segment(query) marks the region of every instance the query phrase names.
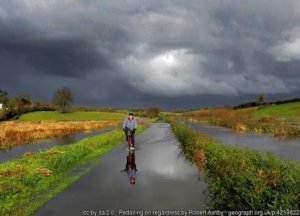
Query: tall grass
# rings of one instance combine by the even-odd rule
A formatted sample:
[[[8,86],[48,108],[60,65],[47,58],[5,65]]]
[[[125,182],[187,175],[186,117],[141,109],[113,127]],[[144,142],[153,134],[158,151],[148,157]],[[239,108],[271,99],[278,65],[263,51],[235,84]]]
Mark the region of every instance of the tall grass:
[[[219,141],[210,137],[203,133],[197,132],[191,128],[181,123],[172,121],[172,126],[174,133],[181,143],[184,151],[188,157],[198,165],[198,167],[204,171],[206,180],[209,186],[211,201],[210,208],[224,210],[300,210],[300,167],[298,163],[290,161],[283,161],[269,153],[265,154],[245,148],[234,147],[223,144]]]
[[[109,127],[116,126],[120,124],[120,120],[105,120],[101,121],[69,121],[65,122],[61,121],[47,121],[25,122],[20,122],[14,121],[4,122],[0,124],[0,149],[4,149],[15,145],[30,142],[39,139],[43,139],[52,137],[59,136],[70,133],[80,131],[89,131],[105,127]]]
[[[204,121],[219,126],[228,127],[241,132],[249,131],[253,131],[259,133],[269,133],[275,136],[300,136],[300,129],[295,127],[291,126],[287,120],[283,118],[268,117],[258,118],[255,117],[256,108],[251,108],[236,110],[229,108],[216,108],[214,109],[200,110],[186,113],[182,117],[189,120]]]

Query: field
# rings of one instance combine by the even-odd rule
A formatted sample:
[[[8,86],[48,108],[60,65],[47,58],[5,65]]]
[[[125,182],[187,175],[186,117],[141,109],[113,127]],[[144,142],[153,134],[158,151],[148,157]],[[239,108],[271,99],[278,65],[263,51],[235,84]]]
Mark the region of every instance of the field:
[[[297,118],[299,121],[300,113],[300,102],[294,102],[296,103],[291,103],[276,105],[271,105],[257,109],[255,113],[255,117],[259,118],[266,117],[276,117],[293,118]]]
[[[248,131],[253,131],[259,133],[269,133],[275,136],[280,136],[284,137],[291,136],[300,136],[300,131],[299,127],[293,126],[298,123],[300,119],[300,115],[299,110],[300,103],[298,102],[296,103],[285,104],[277,105],[271,105],[264,107],[259,107],[240,109],[235,110],[231,108],[218,108],[202,109],[194,111],[184,113],[181,117],[194,121],[201,121],[206,122],[217,125],[231,128],[241,132]]]
[[[77,112],[63,113],[55,111],[40,111],[38,112],[33,112],[21,115],[19,119],[21,121],[30,121],[51,120],[71,120],[75,121],[80,120],[94,120],[121,119],[125,117],[126,115],[125,113],[103,112]]]
[[[288,209],[293,210],[300,209],[300,167],[298,163],[290,161],[283,161],[269,153],[265,154],[245,148],[234,147],[226,145],[215,139],[203,133],[193,131],[191,128],[181,123],[175,121],[171,122],[174,133],[180,142],[185,153],[190,160],[197,164],[200,169],[204,171],[206,181],[209,187],[209,192],[211,200],[210,204],[210,208],[214,209],[231,210],[281,210]]]
[[[121,123],[120,120],[104,120],[100,121],[23,121],[25,122],[12,121],[4,122],[0,124],[0,149],[4,149],[15,145],[22,144],[40,139],[43,139],[60,136],[62,135],[79,131],[90,131],[101,128],[106,127],[110,127],[119,125]]]

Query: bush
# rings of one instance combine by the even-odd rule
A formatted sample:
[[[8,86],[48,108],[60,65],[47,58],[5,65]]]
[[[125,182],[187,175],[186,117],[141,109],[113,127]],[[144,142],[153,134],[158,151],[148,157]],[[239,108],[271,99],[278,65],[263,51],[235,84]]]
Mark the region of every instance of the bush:
[[[81,106],[75,106],[69,109],[71,110],[69,111],[74,112],[92,112],[90,111],[99,112],[117,112],[119,111],[113,108],[105,107],[97,107]]]
[[[146,117],[153,118],[158,117],[158,116],[160,112],[160,108],[158,107],[150,107],[146,109],[139,108],[135,109],[131,109],[132,112],[137,116],[142,117]]]
[[[54,111],[56,110],[54,105],[49,103],[44,103],[38,102],[32,107],[22,107],[17,110],[12,108],[4,111],[0,112],[0,121],[3,121],[13,119],[17,119],[23,114],[31,112],[42,111]]]
[[[54,111],[56,110],[54,105],[52,103],[40,102],[36,102],[34,106],[33,107],[33,111]]]
[[[147,110],[147,116],[145,117],[148,117],[153,118],[158,117],[158,116],[160,112],[160,108],[158,107],[149,107]]]

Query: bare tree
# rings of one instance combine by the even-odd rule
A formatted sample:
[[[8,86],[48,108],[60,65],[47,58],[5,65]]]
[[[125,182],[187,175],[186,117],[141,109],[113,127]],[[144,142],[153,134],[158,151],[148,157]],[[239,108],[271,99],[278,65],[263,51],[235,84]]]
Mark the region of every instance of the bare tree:
[[[62,112],[66,112],[71,105],[72,105],[73,101],[73,95],[71,89],[70,89],[67,87],[63,87],[58,89],[57,89],[53,96],[53,102]]]
[[[265,96],[263,95],[259,95],[256,100],[256,104],[259,106],[260,106],[264,103],[265,99]]]

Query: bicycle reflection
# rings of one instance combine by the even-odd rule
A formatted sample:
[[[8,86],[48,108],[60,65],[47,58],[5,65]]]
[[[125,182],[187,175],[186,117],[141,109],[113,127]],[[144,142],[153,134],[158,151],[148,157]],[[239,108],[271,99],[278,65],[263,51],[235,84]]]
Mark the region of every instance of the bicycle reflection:
[[[126,165],[124,170],[122,170],[123,173],[124,171],[127,175],[131,185],[134,185],[136,182],[136,174],[137,170],[135,160],[135,152],[133,151],[129,151],[128,155],[126,157]]]

